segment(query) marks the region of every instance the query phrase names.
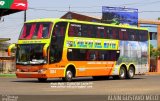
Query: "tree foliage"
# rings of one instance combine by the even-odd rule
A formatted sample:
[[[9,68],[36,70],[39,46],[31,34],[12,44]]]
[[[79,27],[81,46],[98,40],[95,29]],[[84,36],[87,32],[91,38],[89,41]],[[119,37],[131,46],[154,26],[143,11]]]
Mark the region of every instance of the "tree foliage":
[[[159,58],[160,56],[160,47],[156,48],[153,48],[153,45],[150,44],[150,56],[155,58]]]

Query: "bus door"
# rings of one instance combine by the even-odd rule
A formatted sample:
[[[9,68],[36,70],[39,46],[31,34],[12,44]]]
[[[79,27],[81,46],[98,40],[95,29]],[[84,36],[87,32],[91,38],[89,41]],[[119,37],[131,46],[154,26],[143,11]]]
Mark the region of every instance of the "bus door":
[[[49,59],[50,63],[52,63],[59,62],[62,58],[63,47],[65,36],[65,35],[67,24],[66,22],[59,22],[55,24],[52,35],[51,39],[50,50],[50,55]]]

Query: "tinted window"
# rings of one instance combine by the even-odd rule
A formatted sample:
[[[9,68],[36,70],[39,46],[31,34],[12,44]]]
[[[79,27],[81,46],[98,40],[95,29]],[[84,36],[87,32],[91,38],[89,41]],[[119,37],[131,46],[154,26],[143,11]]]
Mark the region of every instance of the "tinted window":
[[[96,50],[80,49],[68,49],[68,51],[67,56],[68,60],[73,61],[116,61],[119,57],[119,51],[117,50],[104,50],[106,51],[102,50]]]
[[[124,40],[124,36],[126,31],[126,29],[120,29],[119,32],[119,40]]]
[[[91,32],[90,37],[95,38],[97,38],[98,37],[97,32],[97,26],[90,25],[90,28]]]
[[[112,28],[113,32],[112,30],[113,34],[112,32],[113,35],[112,36],[113,39],[118,39],[118,37],[119,29],[117,28]]]
[[[127,33],[128,31],[128,37],[130,41],[135,41],[136,39],[136,34],[134,30],[130,29],[128,29]]]
[[[112,28],[108,27],[105,27],[106,34],[106,38],[111,39],[112,37],[113,32],[112,34]]]
[[[49,38],[50,36],[51,27],[52,23],[46,22],[39,22],[35,23],[28,23],[24,24],[24,25],[21,32],[20,39],[36,39]]]
[[[142,41],[147,41],[148,39],[148,32],[146,31],[139,31],[139,40]]]
[[[102,26],[87,24],[72,24],[74,23],[70,24],[69,31],[69,36],[80,37],[98,38],[113,39],[114,39],[133,41],[143,40],[143,41],[148,39],[148,36],[146,36],[147,31],[142,31],[134,29],[130,29],[122,28],[114,27]],[[143,34],[140,34],[141,33]]]
[[[82,36],[81,31],[81,25],[79,24],[70,24],[69,29],[68,35],[70,36],[74,36],[81,37]]]
[[[103,38],[107,35],[105,35],[105,31],[104,27],[102,27],[98,26],[97,29],[97,34],[98,38]]]
[[[82,25],[82,37],[88,37],[88,36],[89,32],[88,34],[89,26],[90,25]]]

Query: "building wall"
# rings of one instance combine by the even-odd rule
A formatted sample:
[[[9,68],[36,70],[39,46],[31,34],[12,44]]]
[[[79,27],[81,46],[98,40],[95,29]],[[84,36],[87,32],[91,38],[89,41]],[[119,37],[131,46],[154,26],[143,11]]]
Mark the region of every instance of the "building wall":
[[[11,73],[15,71],[15,63],[14,58],[8,56],[8,52],[7,51],[9,44],[10,43],[4,42],[0,42],[0,74],[5,73]]]
[[[157,48],[160,47],[160,21],[158,20],[139,20],[139,26],[144,27],[146,26],[149,30],[150,34],[150,36],[152,39],[151,40],[151,44],[155,47],[153,48]],[[150,68],[154,69],[153,70],[153,71],[150,72],[160,72],[160,58],[152,58],[152,56],[150,60],[151,65],[150,63]]]
[[[157,25],[149,24],[140,24],[140,27],[143,27],[148,29],[150,34],[150,42],[154,48],[157,48]]]

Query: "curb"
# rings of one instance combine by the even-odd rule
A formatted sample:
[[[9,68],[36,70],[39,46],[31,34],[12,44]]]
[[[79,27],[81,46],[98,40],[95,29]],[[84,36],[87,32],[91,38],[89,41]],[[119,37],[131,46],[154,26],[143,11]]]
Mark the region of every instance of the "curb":
[[[147,75],[160,75],[160,72],[147,72],[149,73],[144,73]]]

